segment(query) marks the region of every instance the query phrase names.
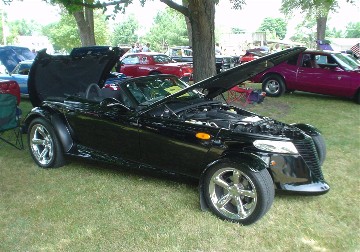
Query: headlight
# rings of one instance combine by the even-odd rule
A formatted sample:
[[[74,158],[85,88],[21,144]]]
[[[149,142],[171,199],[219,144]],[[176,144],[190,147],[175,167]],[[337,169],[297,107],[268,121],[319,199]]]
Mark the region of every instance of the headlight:
[[[293,143],[289,142],[276,141],[266,140],[255,140],[253,143],[255,147],[261,150],[262,150],[270,152],[279,153],[298,154],[298,152],[296,148]]]

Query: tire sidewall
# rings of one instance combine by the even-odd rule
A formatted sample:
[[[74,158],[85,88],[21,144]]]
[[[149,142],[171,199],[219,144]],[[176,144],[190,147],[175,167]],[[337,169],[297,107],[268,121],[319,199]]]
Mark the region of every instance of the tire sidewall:
[[[53,128],[49,122],[46,119],[42,118],[36,118],[29,123],[28,138],[28,144],[31,156],[37,165],[42,168],[55,168],[63,165],[64,161],[63,156],[63,152],[58,140],[58,139]],[[31,144],[31,129],[38,124],[39,124],[43,126],[48,132],[49,133],[52,140],[53,146],[53,155],[50,162],[48,164],[44,165],[39,162],[35,156],[32,149]]]
[[[282,77],[281,77],[277,75],[270,75],[266,77],[265,77],[263,81],[262,82],[262,90],[267,93],[265,94],[270,97],[278,97],[284,94],[286,90],[284,81],[283,81]],[[268,86],[270,81],[274,81],[274,82],[278,83],[279,86],[277,91],[273,93],[269,93],[267,90],[267,86]]]
[[[322,135],[321,134],[317,134],[319,135],[312,136],[318,156],[319,160],[319,164],[322,165],[325,160],[326,156],[326,144],[324,139]]]
[[[213,213],[221,219],[246,225],[252,224],[262,217],[270,208],[272,204],[274,197],[274,189],[271,177],[269,173],[266,169],[258,172],[254,172],[250,170],[246,164],[240,164],[233,162],[229,161],[225,161],[213,165],[206,173],[203,182],[203,187],[206,203]],[[254,210],[251,215],[243,219],[238,220],[230,219],[225,216],[215,208],[210,198],[209,185],[211,179],[215,172],[220,169],[226,167],[234,168],[240,171],[250,178],[255,187],[257,194],[257,202]],[[262,176],[269,180],[266,186],[262,180]]]

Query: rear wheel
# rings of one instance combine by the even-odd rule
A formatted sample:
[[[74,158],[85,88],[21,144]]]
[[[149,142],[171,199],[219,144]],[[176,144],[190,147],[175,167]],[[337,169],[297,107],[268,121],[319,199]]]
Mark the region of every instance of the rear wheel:
[[[203,187],[204,189],[204,193],[207,204],[214,214],[222,219],[247,225],[254,223],[264,215],[271,207],[274,197],[274,191],[273,182],[271,177],[267,170],[263,170],[258,172],[253,172],[242,164],[230,162],[223,162],[213,165],[208,171],[205,176]]]
[[[65,164],[63,152],[62,148],[56,135],[50,123],[42,118],[36,118],[29,124],[28,142],[30,149],[31,155],[34,160],[40,167],[45,168],[53,168],[62,166]]]
[[[262,83],[262,89],[265,93],[266,91],[266,95],[272,97],[278,97],[284,94],[286,90],[285,84],[282,78],[278,75],[272,74],[274,75],[270,75],[265,78]]]

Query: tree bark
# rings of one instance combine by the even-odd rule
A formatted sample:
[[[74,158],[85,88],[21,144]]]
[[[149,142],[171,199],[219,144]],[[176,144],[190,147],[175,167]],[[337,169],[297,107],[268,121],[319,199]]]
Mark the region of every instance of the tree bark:
[[[83,10],[72,13],[76,21],[82,46],[89,46],[96,45],[95,39],[94,28],[94,21],[93,10],[92,8],[84,7]]]
[[[187,32],[189,41],[189,46],[192,47],[192,30],[190,20],[188,16],[184,15],[187,28]],[[187,8],[188,8],[188,0],[182,0],[182,5]]]
[[[214,32],[215,4],[215,0],[193,0],[189,2],[188,8],[189,12],[189,19],[191,24],[192,32],[193,65],[194,71],[194,83],[212,76],[216,74],[215,57],[215,37]]]
[[[316,22],[317,20],[317,40],[324,40],[325,38],[326,25],[327,21],[327,16],[323,17],[317,17]],[[319,44],[318,42],[317,45],[317,49],[320,49]]]

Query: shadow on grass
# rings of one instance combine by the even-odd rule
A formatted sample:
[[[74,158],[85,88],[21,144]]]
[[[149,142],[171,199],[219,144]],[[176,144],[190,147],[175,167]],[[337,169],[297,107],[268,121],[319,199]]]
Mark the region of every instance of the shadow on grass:
[[[131,167],[125,166],[93,160],[88,160],[77,157],[67,157],[68,163],[74,163],[78,169],[86,169],[90,171],[95,174],[108,174],[110,173],[116,176],[122,175],[127,176],[132,176],[140,178],[144,177],[151,178],[155,180],[167,181],[174,182],[196,187],[198,186],[198,179],[193,178],[176,174],[177,175],[163,172],[159,170],[155,170],[137,167]]]

